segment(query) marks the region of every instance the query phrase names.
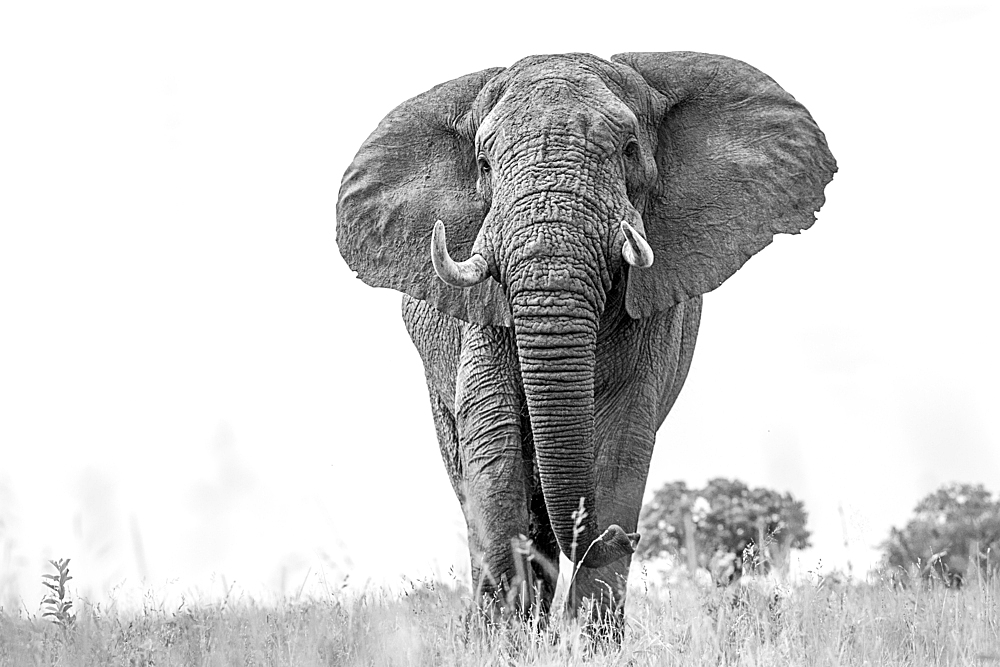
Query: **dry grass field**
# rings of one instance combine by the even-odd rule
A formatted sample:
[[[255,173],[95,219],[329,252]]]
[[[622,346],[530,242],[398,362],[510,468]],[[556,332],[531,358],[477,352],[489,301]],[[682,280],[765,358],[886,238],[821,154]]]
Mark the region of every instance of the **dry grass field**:
[[[667,587],[652,584],[644,575],[629,596],[626,636],[620,647],[594,646],[579,624],[557,617],[545,631],[522,623],[489,627],[468,617],[468,591],[434,582],[411,583],[402,594],[378,590],[266,605],[250,601],[212,603],[171,610],[149,604],[139,612],[79,603],[74,620],[65,628],[48,616],[0,612],[0,666],[57,665],[143,666],[276,665],[647,665],[1000,665],[1000,582],[976,580],[960,589],[924,584],[901,588],[880,580],[854,585],[817,580],[784,587],[761,578],[727,588],[698,585],[684,577]]]

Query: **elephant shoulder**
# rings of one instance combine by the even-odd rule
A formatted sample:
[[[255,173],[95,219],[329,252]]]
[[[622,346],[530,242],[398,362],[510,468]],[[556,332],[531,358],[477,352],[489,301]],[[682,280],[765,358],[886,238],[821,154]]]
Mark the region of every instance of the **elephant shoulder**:
[[[429,389],[436,392],[446,400],[450,397],[449,405],[453,402],[455,381],[462,342],[462,332],[465,322],[446,314],[424,301],[404,294],[402,301],[402,315],[407,331],[423,362]]]
[[[448,315],[424,301],[404,294],[402,301],[402,316],[408,332],[415,345],[419,348],[428,346],[437,347],[454,345],[456,350],[460,345],[463,321]]]
[[[702,306],[702,295],[698,295],[654,314],[649,318],[652,331],[652,337],[659,340],[660,344],[678,350],[684,346],[693,346],[699,329]]]
[[[664,354],[668,370],[664,375],[666,382],[662,389],[657,427],[661,424],[675,402],[686,379],[692,360],[699,328],[702,306],[702,296],[698,295],[661,312],[659,329],[660,346]]]

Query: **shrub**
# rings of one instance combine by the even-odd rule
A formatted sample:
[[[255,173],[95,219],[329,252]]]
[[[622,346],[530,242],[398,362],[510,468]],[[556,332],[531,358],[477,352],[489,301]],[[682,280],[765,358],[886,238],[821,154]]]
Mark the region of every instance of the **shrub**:
[[[786,563],[789,549],[809,547],[809,532],[805,528],[807,517],[802,502],[796,500],[788,493],[782,494],[766,488],[750,488],[740,481],[718,478],[712,480],[702,489],[688,489],[684,482],[669,482],[655,492],[654,498],[642,508],[639,531],[642,535],[638,550],[640,557],[653,558],[672,555],[699,567],[709,569],[717,579],[727,580],[736,577],[748,563],[744,563],[744,552],[753,553],[758,562],[751,564],[768,570],[775,565],[782,566]]]
[[[984,576],[989,569],[996,573],[1000,564],[1000,499],[996,499],[981,485],[953,483],[944,486],[922,499],[915,508],[915,516],[902,529],[892,528],[888,539],[881,545],[884,564],[901,575],[913,569],[923,579],[937,579],[951,586],[960,586],[967,577],[974,576],[977,564]]]

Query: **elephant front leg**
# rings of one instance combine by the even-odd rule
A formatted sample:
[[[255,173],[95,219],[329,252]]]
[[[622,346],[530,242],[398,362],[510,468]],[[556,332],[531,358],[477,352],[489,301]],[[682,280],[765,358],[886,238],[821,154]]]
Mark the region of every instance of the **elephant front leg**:
[[[636,532],[655,438],[658,382],[643,382],[643,374],[636,374],[636,381],[621,384],[601,395],[596,417],[595,469],[598,519],[598,525],[617,524],[628,533]],[[592,620],[597,621],[591,628],[615,641],[620,641],[624,625],[624,608],[629,570],[632,558],[631,554],[598,568],[581,567],[574,576],[567,600],[568,610],[574,614],[587,609]]]
[[[597,501],[599,525],[617,524],[628,533],[636,532],[653,444],[654,432],[650,429],[635,429],[636,421],[628,422],[629,409],[623,406],[621,420],[617,418],[598,431],[603,437],[597,456]],[[626,592],[630,566],[633,556],[629,554],[598,568],[581,567],[575,571],[567,596],[567,611],[574,616],[584,613],[590,620],[589,630],[596,636],[619,644],[623,638]]]
[[[596,432],[595,463],[598,518],[599,525],[619,524],[627,533],[636,530],[657,430],[663,422],[682,388],[691,363],[700,320],[701,300],[699,296],[654,317],[642,320],[629,320],[608,336],[598,353],[598,386],[596,392],[595,428]],[[570,611],[575,612],[582,606],[592,605],[593,614],[609,621],[597,625],[619,639],[623,628],[626,587],[632,557],[628,556],[596,569],[582,568],[575,577],[573,589],[567,601]]]
[[[629,572],[633,556],[630,554],[598,568],[580,567],[574,571],[567,597],[567,610],[574,618],[582,613],[591,620],[590,631],[603,638],[618,643],[622,640],[624,628],[624,610]],[[598,503],[604,502],[608,508],[599,512],[601,525],[615,523],[628,533],[635,533],[641,504],[641,489],[637,497],[618,489],[598,486]],[[637,478],[620,481],[625,485],[638,484],[640,489],[644,488],[645,478],[643,473],[641,481]]]
[[[463,473],[464,493],[463,508],[467,522],[474,588],[479,599],[502,606],[512,603],[523,610],[529,603],[519,589],[517,556],[511,543],[529,532],[528,500],[522,452],[521,415],[523,402],[512,333],[508,330],[468,325],[464,333],[456,386],[456,416]]]

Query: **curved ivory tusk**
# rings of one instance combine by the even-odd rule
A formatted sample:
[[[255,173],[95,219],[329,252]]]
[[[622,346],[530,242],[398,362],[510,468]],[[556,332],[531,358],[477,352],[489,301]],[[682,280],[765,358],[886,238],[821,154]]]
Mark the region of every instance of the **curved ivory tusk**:
[[[622,252],[623,257],[629,265],[639,268],[647,268],[652,265],[654,257],[652,249],[644,238],[626,221],[621,221],[621,229],[626,241],[623,245]]]
[[[462,262],[455,262],[450,256],[447,249],[444,223],[439,219],[434,226],[431,243],[431,254],[433,266],[439,278],[446,283],[455,287],[464,288],[471,287],[485,280],[489,276],[487,260],[479,254],[472,255],[469,259]]]

